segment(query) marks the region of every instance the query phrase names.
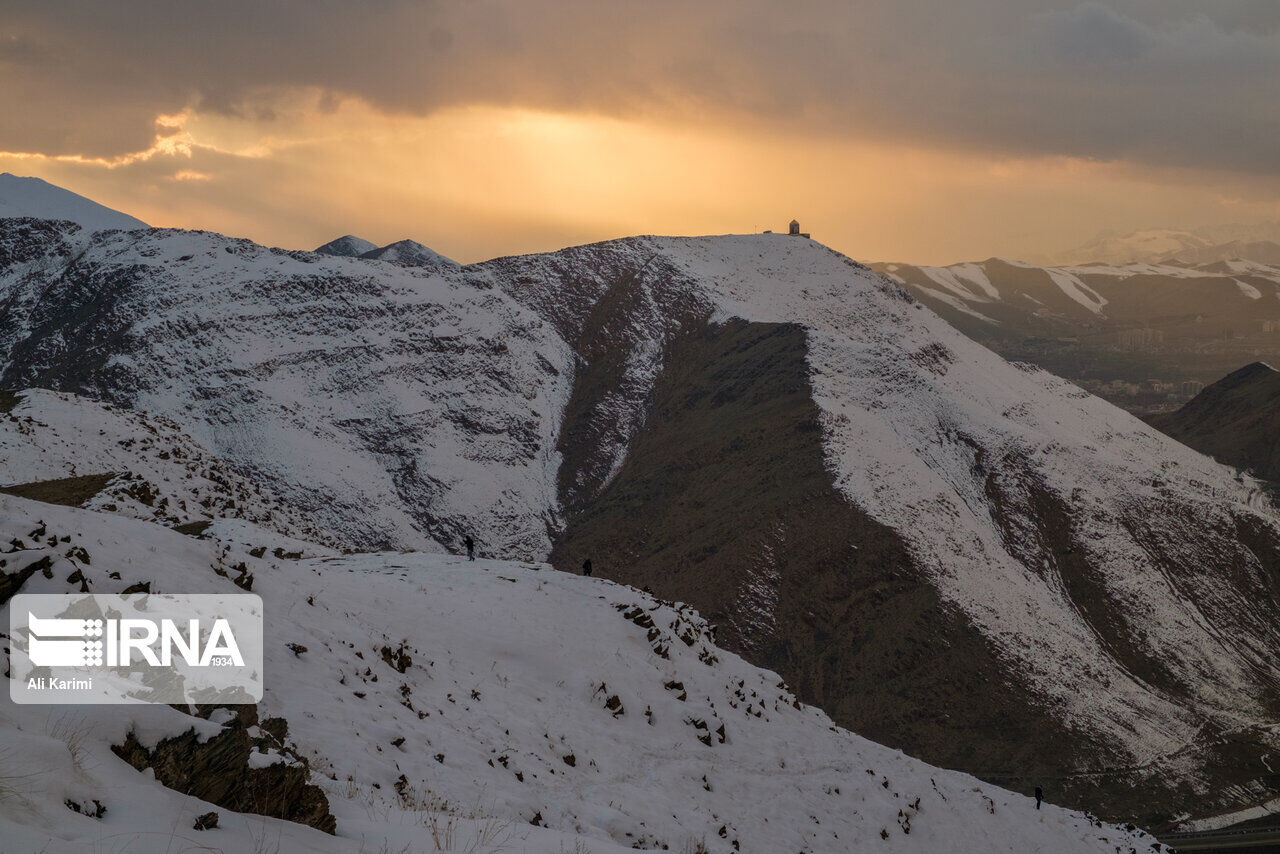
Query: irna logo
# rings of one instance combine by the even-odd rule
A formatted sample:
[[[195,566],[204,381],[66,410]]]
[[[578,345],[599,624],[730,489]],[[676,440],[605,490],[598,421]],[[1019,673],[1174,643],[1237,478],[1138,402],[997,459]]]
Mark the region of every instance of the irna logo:
[[[9,695],[18,703],[254,703],[262,698],[263,627],[261,599],[255,594],[207,595],[138,594],[120,595],[84,594],[58,595],[19,594],[10,601],[11,666]]]
[[[28,613],[28,628],[30,633],[28,653],[34,665],[50,667],[129,666],[137,660],[155,667],[169,667],[177,655],[189,666],[244,666],[244,661],[227,618],[214,618],[207,642],[202,640],[199,619],[188,619],[184,630],[173,619],[87,619],[41,618]]]

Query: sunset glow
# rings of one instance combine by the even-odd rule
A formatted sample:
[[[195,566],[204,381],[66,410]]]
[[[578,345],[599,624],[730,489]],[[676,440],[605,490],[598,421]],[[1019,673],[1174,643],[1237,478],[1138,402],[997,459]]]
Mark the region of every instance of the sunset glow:
[[[161,225],[225,231],[292,248],[308,248],[350,231],[379,243],[409,237],[466,260],[638,233],[725,233],[777,228],[797,216],[816,237],[859,258],[941,263],[999,255],[1031,259],[1076,245],[1107,229],[1182,228],[1280,218],[1280,167],[1270,163],[1268,117],[1247,94],[1267,76],[1224,61],[1207,67],[1210,50],[1280,65],[1273,29],[1250,29],[1225,11],[1209,22],[1174,4],[1128,3],[1123,10],[1038,0],[1015,8],[986,3],[952,15],[907,3],[816,4],[786,17],[769,3],[743,3],[731,14],[666,2],[635,8],[391,4],[352,19],[335,8],[296,19],[277,6],[245,9],[253,25],[231,27],[213,8],[172,18],[161,10],[147,18],[151,37],[91,6],[71,22],[23,12],[0,26],[0,76],[21,120],[0,128],[0,170],[41,177]],[[1179,78],[1211,86],[1205,67],[1224,78],[1220,87],[1191,96]],[[159,33],[207,32],[208,43],[173,42]],[[103,77],[91,57],[122,64],[128,73]]]

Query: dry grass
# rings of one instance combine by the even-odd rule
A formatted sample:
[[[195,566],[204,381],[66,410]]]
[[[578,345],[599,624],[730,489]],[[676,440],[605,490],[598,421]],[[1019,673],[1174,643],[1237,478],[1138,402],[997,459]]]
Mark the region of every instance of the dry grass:
[[[213,522],[210,520],[198,520],[173,526],[173,530],[177,532],[185,535],[197,537],[205,532]]]
[[[70,754],[73,765],[80,770],[85,770],[85,760],[88,755],[88,741],[91,734],[89,724],[84,716],[71,712],[50,713],[46,720],[44,729],[47,735],[65,744]]]
[[[17,484],[0,488],[1,493],[57,505],[79,507],[103,490],[116,475],[112,473],[105,473]]]

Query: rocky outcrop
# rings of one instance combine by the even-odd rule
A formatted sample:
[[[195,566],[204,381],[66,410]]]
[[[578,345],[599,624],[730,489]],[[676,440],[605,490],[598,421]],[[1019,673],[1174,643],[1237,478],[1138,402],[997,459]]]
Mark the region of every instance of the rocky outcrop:
[[[306,761],[287,745],[287,722],[279,717],[258,722],[255,706],[236,706],[237,715],[217,734],[201,740],[194,728],[181,735],[164,739],[148,749],[131,730],[122,744],[111,746],[114,752],[139,771],[150,769],[164,786],[233,811],[283,819],[305,824],[331,834],[336,830],[336,820],[329,811],[328,799],[320,788],[308,782],[309,772]],[[264,765],[251,764],[251,754],[271,751],[279,761]]]

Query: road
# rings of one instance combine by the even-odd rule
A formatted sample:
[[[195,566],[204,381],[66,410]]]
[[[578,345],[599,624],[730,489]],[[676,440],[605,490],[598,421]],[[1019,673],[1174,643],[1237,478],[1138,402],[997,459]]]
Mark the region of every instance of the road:
[[[1163,835],[1159,840],[1177,854],[1189,854],[1193,852],[1215,852],[1219,854],[1280,854],[1280,827],[1262,827],[1258,828],[1224,828],[1219,830]]]

